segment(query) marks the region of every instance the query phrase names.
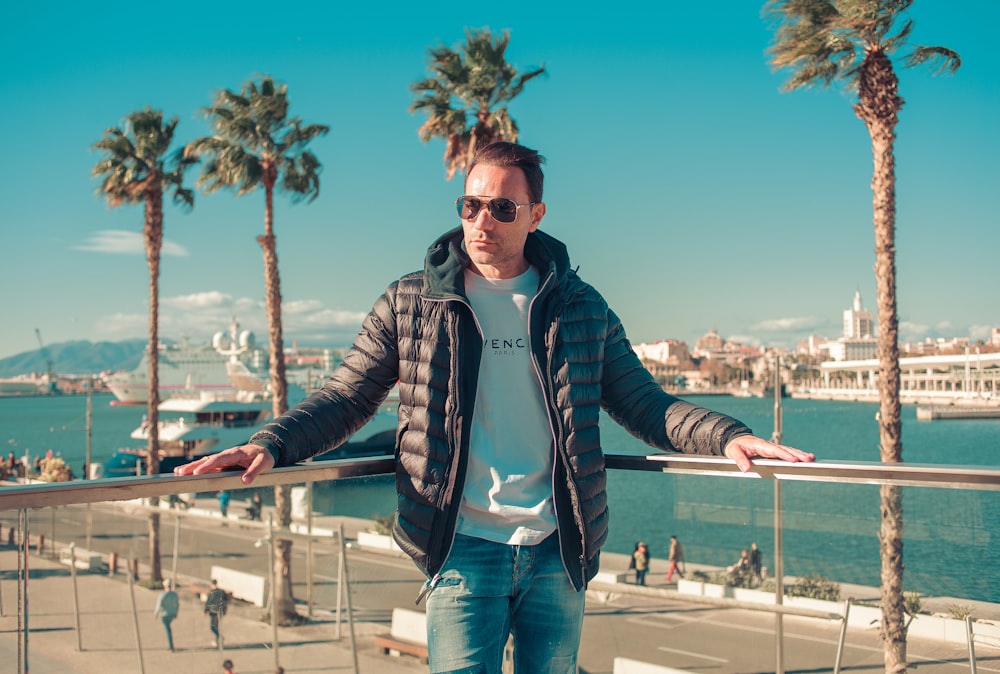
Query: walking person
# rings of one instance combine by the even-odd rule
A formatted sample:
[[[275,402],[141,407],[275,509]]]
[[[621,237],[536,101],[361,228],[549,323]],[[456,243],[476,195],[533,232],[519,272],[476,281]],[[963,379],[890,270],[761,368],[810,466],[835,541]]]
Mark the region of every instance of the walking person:
[[[544,217],[542,156],[517,143],[495,142],[476,150],[465,177],[465,194],[455,201],[460,226],[442,235],[427,251],[422,269],[391,283],[365,319],[352,349],[319,391],[254,434],[247,443],[176,468],[178,475],[200,474],[241,467],[245,486],[271,467],[291,465],[342,444],[375,414],[393,386],[399,387],[396,477],[398,507],[392,535],[427,577],[417,601],[426,599],[430,672],[472,670],[499,674],[509,631],[514,637],[514,671],[575,672],[584,612],[585,588],[599,570],[600,549],[608,535],[606,476],[598,423],[601,410],[651,446],[667,451],[726,456],[747,472],[754,457],[811,462],[813,455],[755,437],[742,422],[668,395],[637,359],[619,319],[598,291],[580,278],[564,244],[538,229]]]
[[[666,578],[667,583],[671,582],[672,577],[675,571],[682,579],[684,576],[683,568],[684,557],[683,548],[675,535],[670,535],[670,541],[669,554],[668,558],[669,564],[668,572]]]
[[[154,611],[154,617],[159,617],[163,623],[167,638],[168,646],[171,652],[175,651],[172,635],[172,622],[177,617],[179,610],[179,598],[177,593],[172,588],[172,584],[169,579],[165,579],[162,584],[163,590],[159,593]]]
[[[749,567],[752,580],[754,586],[760,586],[762,582],[762,554],[756,542],[752,542],[749,555]]]
[[[649,566],[650,559],[646,542],[640,541],[637,545],[637,549],[633,554],[636,576],[636,585],[645,585],[645,579]]]
[[[234,667],[234,663],[230,659],[226,659],[222,664],[223,669],[221,674],[236,674]]]
[[[204,607],[204,612],[209,616],[210,624],[210,629],[213,634],[213,647],[222,649],[223,639],[221,627],[222,617],[227,613],[228,597],[225,591],[218,587],[218,581],[213,579],[211,583],[212,587],[206,599]]]
[[[228,517],[228,510],[231,499],[231,493],[227,490],[223,490],[218,493],[218,499],[221,516],[223,520],[224,526]]]

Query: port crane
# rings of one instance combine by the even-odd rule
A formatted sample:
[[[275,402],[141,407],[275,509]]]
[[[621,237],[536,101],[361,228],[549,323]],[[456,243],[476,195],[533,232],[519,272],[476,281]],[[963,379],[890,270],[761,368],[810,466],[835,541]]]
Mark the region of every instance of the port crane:
[[[54,365],[50,353],[44,343],[41,336],[40,329],[36,327],[35,332],[42,356],[46,359],[46,372],[47,376],[46,393],[53,394],[58,392],[57,379],[54,370]]]

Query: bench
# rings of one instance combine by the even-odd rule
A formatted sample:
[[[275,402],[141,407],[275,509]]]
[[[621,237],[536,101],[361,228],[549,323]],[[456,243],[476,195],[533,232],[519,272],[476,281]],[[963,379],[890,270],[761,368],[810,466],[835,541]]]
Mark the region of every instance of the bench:
[[[681,670],[630,659],[618,656],[614,658],[613,665],[613,674],[692,674],[687,670]]]
[[[428,663],[428,650],[426,634],[426,613],[399,608],[393,608],[390,633],[375,635],[375,645],[382,649],[383,654],[390,654],[396,656],[406,653],[421,658],[424,663]]]
[[[102,570],[103,564],[103,559],[101,555],[85,549],[79,548],[64,547],[60,551],[60,562],[67,565],[72,564],[77,568],[86,570],[92,572],[98,572]]]
[[[218,581],[218,586],[234,597],[251,603],[259,607],[265,606],[268,598],[266,580],[261,576],[219,566],[213,565],[211,569],[211,578]]]

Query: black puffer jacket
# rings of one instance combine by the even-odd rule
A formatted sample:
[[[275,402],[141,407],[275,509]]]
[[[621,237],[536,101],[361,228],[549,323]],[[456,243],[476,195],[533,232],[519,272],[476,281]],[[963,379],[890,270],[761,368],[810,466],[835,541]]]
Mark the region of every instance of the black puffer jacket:
[[[411,274],[392,284],[376,302],[347,357],[320,391],[254,435],[250,442],[269,448],[278,465],[289,465],[342,444],[374,414],[392,386],[399,382],[400,402],[396,445],[398,506],[394,538],[429,578],[440,570],[450,550],[463,489],[478,372],[483,342],[464,292],[464,271],[469,261],[462,248],[462,231],[458,228],[441,237],[428,251],[423,272]],[[529,316],[532,353],[543,387],[557,454],[554,463],[554,502],[564,566],[578,590],[596,574],[608,527],[605,467],[598,426],[600,409],[645,443],[664,450],[720,455],[731,438],[751,432],[737,420],[690,404],[665,393],[640,364],[619,321],[599,293],[571,271],[565,246],[545,233],[530,233],[524,252],[541,274],[540,287]]]

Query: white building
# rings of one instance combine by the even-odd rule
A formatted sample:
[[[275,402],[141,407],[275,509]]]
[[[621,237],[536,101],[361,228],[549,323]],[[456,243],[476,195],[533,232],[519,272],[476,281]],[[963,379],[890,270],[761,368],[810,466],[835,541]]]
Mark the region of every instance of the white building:
[[[821,345],[820,350],[829,353],[831,358],[835,361],[849,361],[866,360],[878,357],[878,350],[873,318],[871,312],[863,308],[860,291],[857,291],[851,308],[843,311],[843,336],[835,341],[831,341]]]
[[[843,321],[844,325],[843,336],[846,340],[872,338],[875,336],[873,319],[870,311],[863,309],[860,291],[856,291],[852,308],[843,312]]]

